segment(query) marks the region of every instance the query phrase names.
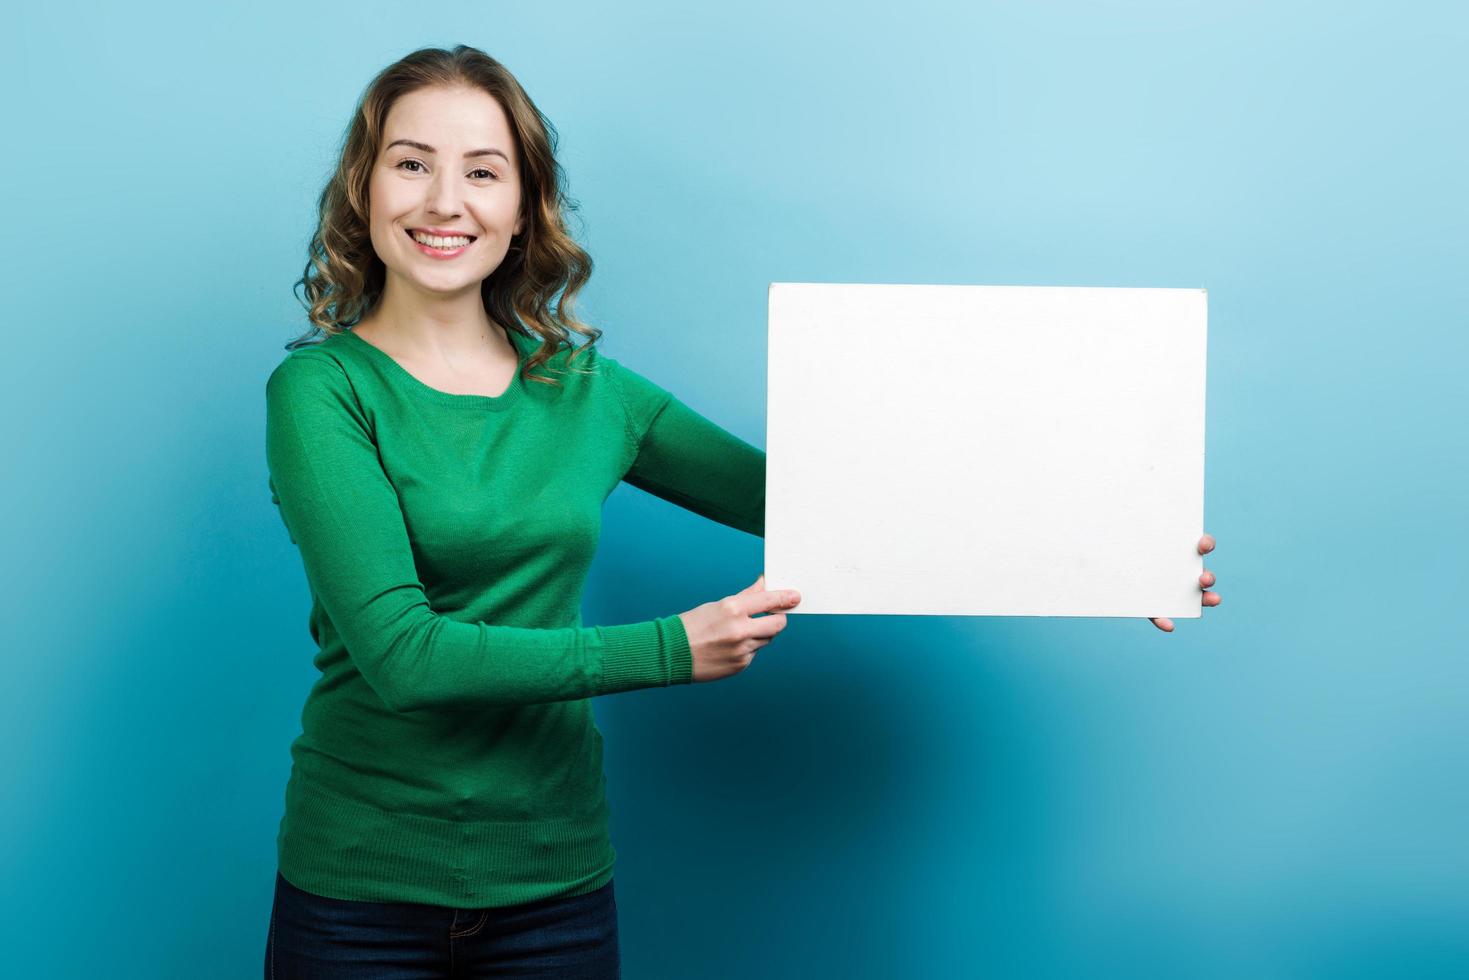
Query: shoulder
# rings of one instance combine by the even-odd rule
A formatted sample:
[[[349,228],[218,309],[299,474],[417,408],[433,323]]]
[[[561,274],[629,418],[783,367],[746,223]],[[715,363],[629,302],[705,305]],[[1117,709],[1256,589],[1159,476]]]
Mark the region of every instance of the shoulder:
[[[609,369],[605,365],[612,360],[600,347],[597,342],[582,345],[563,340],[556,347],[544,363],[545,367],[561,371],[576,372],[584,376],[605,375]],[[538,353],[545,344],[541,338],[512,333],[513,341],[523,355]]]
[[[634,444],[639,442],[654,420],[674,398],[671,392],[642,373],[628,366],[619,359],[599,352],[592,365],[623,416],[628,436]]]
[[[345,371],[338,358],[330,351],[322,348],[320,343],[292,350],[277,364],[267,379],[267,390],[294,388],[309,384],[330,383],[336,378],[345,378]]]
[[[605,376],[620,397],[634,404],[645,402],[650,400],[655,402],[663,400],[670,396],[670,392],[642,373],[628,366],[618,359],[599,352],[596,363],[599,373]]]
[[[266,397],[268,406],[275,410],[303,411],[315,406],[356,407],[356,395],[339,348],[329,340],[295,349],[287,354],[272,370],[266,381]]]
[[[554,385],[534,385],[539,394],[573,403],[606,399],[618,403],[622,400],[621,385],[625,370],[617,360],[604,352],[597,343],[574,346],[563,342],[547,359],[531,368],[531,374],[554,381]],[[540,340],[516,340],[524,356],[540,351]]]

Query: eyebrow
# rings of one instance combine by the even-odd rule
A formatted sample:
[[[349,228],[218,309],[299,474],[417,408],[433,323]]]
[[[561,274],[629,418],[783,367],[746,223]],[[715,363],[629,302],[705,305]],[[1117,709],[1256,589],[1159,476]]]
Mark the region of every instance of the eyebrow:
[[[485,148],[466,152],[463,156],[466,159],[490,155],[499,155],[508,165],[510,162],[509,157],[501,150],[494,148]],[[433,154],[437,152],[433,147],[420,142],[408,139],[400,139],[389,143],[385,150],[400,144],[407,145],[426,153]]]

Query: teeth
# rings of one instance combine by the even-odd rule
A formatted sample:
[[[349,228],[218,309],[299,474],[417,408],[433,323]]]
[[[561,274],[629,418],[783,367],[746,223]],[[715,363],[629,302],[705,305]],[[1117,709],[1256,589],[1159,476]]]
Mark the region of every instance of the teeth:
[[[472,240],[464,236],[449,237],[449,238],[425,235],[412,231],[412,237],[417,241],[431,247],[446,249],[460,247],[468,244]]]

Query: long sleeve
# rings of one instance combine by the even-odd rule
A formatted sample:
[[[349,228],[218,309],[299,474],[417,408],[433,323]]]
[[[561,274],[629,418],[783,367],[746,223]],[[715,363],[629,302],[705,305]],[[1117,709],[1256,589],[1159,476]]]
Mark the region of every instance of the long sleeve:
[[[766,454],[693,410],[667,390],[605,355],[603,359],[611,362],[628,414],[630,439],[635,451],[625,482],[716,522],[763,537],[765,522]]]
[[[299,548],[311,591],[340,636],[355,667],[387,706],[396,711],[452,710],[561,701],[691,681],[691,660],[687,638],[678,615],[624,625],[535,629],[452,620],[433,611],[419,578],[397,492],[383,469],[367,418],[344,369],[329,355],[307,349],[295,352],[280,363],[267,381],[266,449],[272,495],[290,535]]]

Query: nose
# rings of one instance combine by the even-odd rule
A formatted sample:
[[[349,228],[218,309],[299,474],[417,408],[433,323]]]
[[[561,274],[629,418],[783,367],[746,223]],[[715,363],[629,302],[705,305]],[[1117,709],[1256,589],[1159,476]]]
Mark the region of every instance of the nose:
[[[450,219],[459,217],[459,190],[457,180],[445,169],[440,169],[432,178],[428,185],[426,207],[432,212]]]

